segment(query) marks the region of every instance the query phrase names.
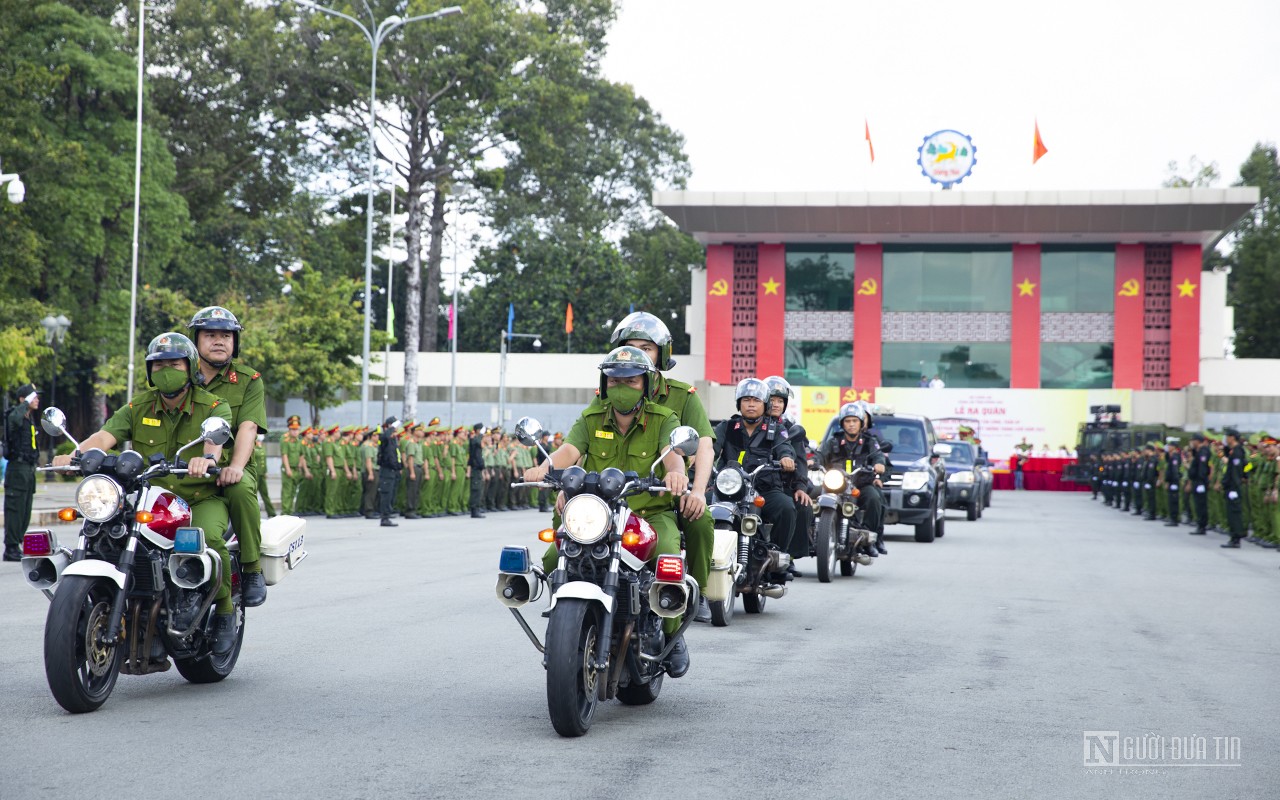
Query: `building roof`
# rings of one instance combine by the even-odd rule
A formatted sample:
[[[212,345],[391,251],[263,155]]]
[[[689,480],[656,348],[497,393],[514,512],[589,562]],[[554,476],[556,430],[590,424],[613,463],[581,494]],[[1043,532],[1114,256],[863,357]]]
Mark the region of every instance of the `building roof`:
[[[706,245],[738,242],[929,243],[1109,243],[1165,242],[1209,245],[1259,202],[1260,192],[1255,186],[1220,189],[1168,189],[1121,191],[1012,191],[824,192],[654,192],[652,203],[679,227]]]

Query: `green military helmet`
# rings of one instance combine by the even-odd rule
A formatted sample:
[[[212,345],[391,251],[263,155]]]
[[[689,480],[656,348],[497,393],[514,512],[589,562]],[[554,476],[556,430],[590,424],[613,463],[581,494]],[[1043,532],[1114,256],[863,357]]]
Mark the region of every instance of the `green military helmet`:
[[[160,360],[175,359],[186,359],[188,363],[188,379],[195,374],[198,367],[198,354],[195,346],[189,338],[181,333],[170,331],[155,337],[148,345],[145,357],[148,385],[153,386],[152,377],[153,363]]]
[[[656,316],[648,312],[638,311],[629,314],[621,320],[615,328],[610,340],[611,346],[618,347],[633,339],[649,341],[657,345],[659,352],[656,367],[664,371],[672,369],[676,363],[672,357],[672,337],[666,325]]]
[[[188,324],[193,339],[198,337],[200,330],[227,330],[233,333],[233,342],[232,359],[239,357],[240,332],[244,329],[234,314],[226,308],[219,306],[210,306],[197,311]]]
[[[656,370],[648,355],[635,346],[621,346],[610,351],[599,365],[601,373],[599,385],[600,398],[607,399],[607,378],[617,378],[644,375],[643,398],[649,398],[654,388],[651,376]]]

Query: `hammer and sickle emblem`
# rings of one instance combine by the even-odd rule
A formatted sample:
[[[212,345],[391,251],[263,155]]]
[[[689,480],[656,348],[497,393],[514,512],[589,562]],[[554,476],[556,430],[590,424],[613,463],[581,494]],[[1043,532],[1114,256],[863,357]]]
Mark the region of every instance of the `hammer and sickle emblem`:
[[[1121,289],[1117,292],[1118,296],[1127,297],[1134,297],[1138,295],[1140,287],[1139,282],[1135,279],[1128,279],[1123,283]]]
[[[724,279],[718,279],[713,283],[712,288],[708,291],[709,296],[727,296],[728,292],[728,282]]]
[[[861,295],[865,296],[877,294],[878,284],[876,280],[871,278],[869,278],[862,281],[856,295]]]
[[[858,399],[858,394],[856,390],[851,388],[845,391],[842,400],[845,403],[857,401]]]

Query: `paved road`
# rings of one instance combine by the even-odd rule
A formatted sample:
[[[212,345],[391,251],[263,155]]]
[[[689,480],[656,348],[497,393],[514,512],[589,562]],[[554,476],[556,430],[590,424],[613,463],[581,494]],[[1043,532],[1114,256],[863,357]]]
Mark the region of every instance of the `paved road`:
[[[1081,495],[1000,493],[985,518],[972,524],[952,514],[946,537],[926,546],[895,535],[886,560],[827,586],[808,576],[758,618],[739,615],[727,630],[698,626],[691,636],[692,670],[646,709],[604,705],[587,738],[561,740],[547,722],[540,658],[492,594],[498,547],[505,543],[530,543],[541,519],[531,512],[404,523],[393,531],[362,522],[312,520],[308,533],[309,559],[250,614],[246,646],[233,677],[215,686],[189,686],[175,673],[121,678],[112,699],[96,714],[68,716],[49,697],[40,658],[46,599],[21,583],[15,564],[0,568],[0,799],[84,796],[166,798],[218,788],[221,796],[343,798],[544,796],[549,797],[987,797],[1275,797],[1280,774],[1277,609],[1280,605],[1280,556],[1254,547],[1221,551],[1219,536],[1198,537],[1113,512]],[[1174,737],[1206,736],[1206,763],[1240,766],[1085,767],[1084,731],[1117,731],[1121,737],[1163,736],[1165,762],[1173,757]],[[1239,737],[1240,753],[1215,759],[1214,736]],[[217,765],[204,760],[215,746],[225,755]]]

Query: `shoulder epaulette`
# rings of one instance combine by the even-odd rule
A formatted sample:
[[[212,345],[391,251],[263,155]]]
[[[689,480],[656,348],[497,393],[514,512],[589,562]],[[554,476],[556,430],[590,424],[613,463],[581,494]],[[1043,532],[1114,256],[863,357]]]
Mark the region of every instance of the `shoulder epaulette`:
[[[211,405],[210,408],[216,408],[216,407],[221,401],[222,400],[215,399]]]
[[[696,392],[696,387],[692,386],[690,386],[688,390],[688,394],[692,394]]]
[[[261,373],[259,372],[254,372],[251,378],[251,380],[255,380],[259,378]]]

